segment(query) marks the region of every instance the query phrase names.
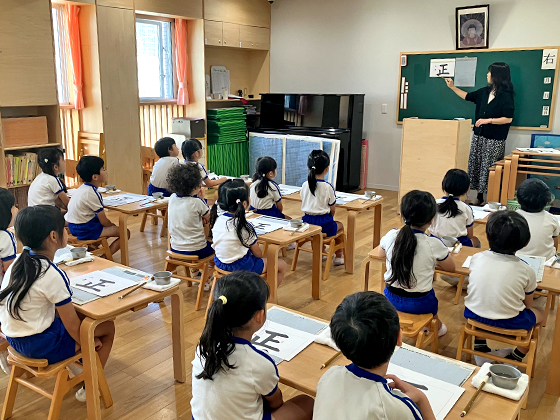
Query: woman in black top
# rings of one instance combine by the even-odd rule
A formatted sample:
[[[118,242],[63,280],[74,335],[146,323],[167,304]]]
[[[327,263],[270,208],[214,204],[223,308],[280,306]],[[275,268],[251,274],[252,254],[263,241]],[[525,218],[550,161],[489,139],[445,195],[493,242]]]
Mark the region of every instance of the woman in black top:
[[[475,118],[476,122],[473,130],[468,167],[471,189],[477,190],[477,205],[483,204],[484,194],[487,190],[488,183],[489,169],[496,162],[503,159],[505,154],[505,144],[514,113],[514,92],[511,80],[509,67],[506,63],[498,62],[489,66],[487,77],[489,85],[473,92],[468,93],[454,86],[452,78],[445,78],[447,86],[455,92],[460,98],[476,103]]]

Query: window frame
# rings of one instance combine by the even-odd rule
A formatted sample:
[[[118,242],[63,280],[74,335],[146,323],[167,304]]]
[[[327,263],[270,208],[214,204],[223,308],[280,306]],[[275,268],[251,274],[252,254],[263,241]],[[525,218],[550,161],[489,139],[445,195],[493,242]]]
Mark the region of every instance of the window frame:
[[[72,103],[73,93],[73,77],[69,54],[68,35],[68,31],[66,19],[66,12],[63,4],[53,3],[52,7],[51,15],[53,19],[52,25],[53,29],[53,42],[55,63],[55,67],[57,82],[57,99],[61,107],[70,107],[74,104]],[[59,87],[58,78],[60,74],[61,84],[63,90],[61,99],[61,94]],[[53,11],[56,11],[56,27],[54,20]],[[61,100],[68,100],[61,102]]]

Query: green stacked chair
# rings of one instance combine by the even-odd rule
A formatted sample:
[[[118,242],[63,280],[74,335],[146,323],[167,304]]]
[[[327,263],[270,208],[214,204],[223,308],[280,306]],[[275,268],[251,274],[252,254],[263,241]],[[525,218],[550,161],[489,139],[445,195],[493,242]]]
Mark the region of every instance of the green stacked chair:
[[[207,109],[208,129],[208,166],[211,171],[217,174],[237,177],[241,175],[249,173],[249,164],[248,141],[246,134],[246,116],[244,112],[244,108],[238,107],[231,108]]]

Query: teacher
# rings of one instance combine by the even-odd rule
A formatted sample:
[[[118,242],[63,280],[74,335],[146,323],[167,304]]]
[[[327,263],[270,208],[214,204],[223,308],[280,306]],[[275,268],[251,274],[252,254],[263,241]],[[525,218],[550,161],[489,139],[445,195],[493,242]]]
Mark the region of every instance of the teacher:
[[[473,92],[468,93],[454,86],[453,79],[449,78],[445,79],[447,86],[461,98],[476,104],[475,117],[476,122],[473,129],[468,165],[468,172],[470,180],[470,188],[478,191],[476,206],[484,203],[484,195],[487,191],[488,185],[489,168],[496,162],[503,159],[505,155],[505,144],[514,113],[514,89],[511,80],[509,65],[502,62],[497,62],[490,65],[488,69],[487,78],[489,85]]]

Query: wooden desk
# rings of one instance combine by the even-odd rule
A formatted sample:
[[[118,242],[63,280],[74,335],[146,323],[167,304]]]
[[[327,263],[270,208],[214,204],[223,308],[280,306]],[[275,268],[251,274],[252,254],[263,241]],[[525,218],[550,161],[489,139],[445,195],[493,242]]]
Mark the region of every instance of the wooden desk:
[[[84,381],[86,388],[88,420],[101,420],[101,413],[100,400],[98,396],[98,370],[91,367],[96,365],[96,357],[94,341],[94,331],[97,325],[114,318],[131,310],[135,311],[146,307],[149,303],[159,301],[166,297],[171,296],[172,331],[173,347],[174,378],[181,383],[186,382],[185,348],[183,308],[183,296],[178,286],[162,292],[157,292],[141,288],[123,299],[117,299],[127,290],[81,305],[74,304],[76,311],[86,316],[81,324],[80,335],[81,347],[85,377]],[[95,271],[122,265],[94,256],[94,262],[82,264],[72,267],[60,266],[71,278]]]
[[[144,200],[120,206],[105,206],[106,209],[113,210],[119,212],[119,234],[120,240],[121,262],[124,265],[129,265],[129,260],[128,247],[127,222],[129,216],[137,216],[149,210],[158,210],[167,209],[169,200],[153,202],[146,204],[146,200]],[[116,194],[108,194],[104,193],[101,195],[105,198],[111,197],[122,194],[127,192],[123,192]]]
[[[355,236],[356,230],[356,218],[359,213],[363,211],[374,210],[373,243],[373,249],[380,244],[380,234],[382,214],[382,207],[384,199],[382,198],[371,202],[365,199],[359,199],[349,203],[335,206],[348,211],[348,216],[346,230],[347,241],[346,252],[346,258],[352,262],[347,270],[348,273],[353,273],[354,269]],[[282,197],[283,199],[302,202],[300,193],[296,192]]]
[[[337,352],[328,346],[313,343],[288,362],[284,361],[278,365],[280,382],[309,395],[315,396],[317,384],[324,373],[328,371],[331,366],[344,365],[352,363],[342,355],[338,358],[326,369],[320,370],[321,365]],[[490,393],[482,392],[477,399],[467,418],[479,420],[512,420],[516,419],[527,396],[528,390],[520,401],[514,401]],[[466,390],[445,419],[459,419],[462,411],[476,390],[471,384],[472,375],[462,387]],[[327,321],[285,308],[283,309],[325,322]],[[477,373],[480,368],[477,367],[473,375]]]

